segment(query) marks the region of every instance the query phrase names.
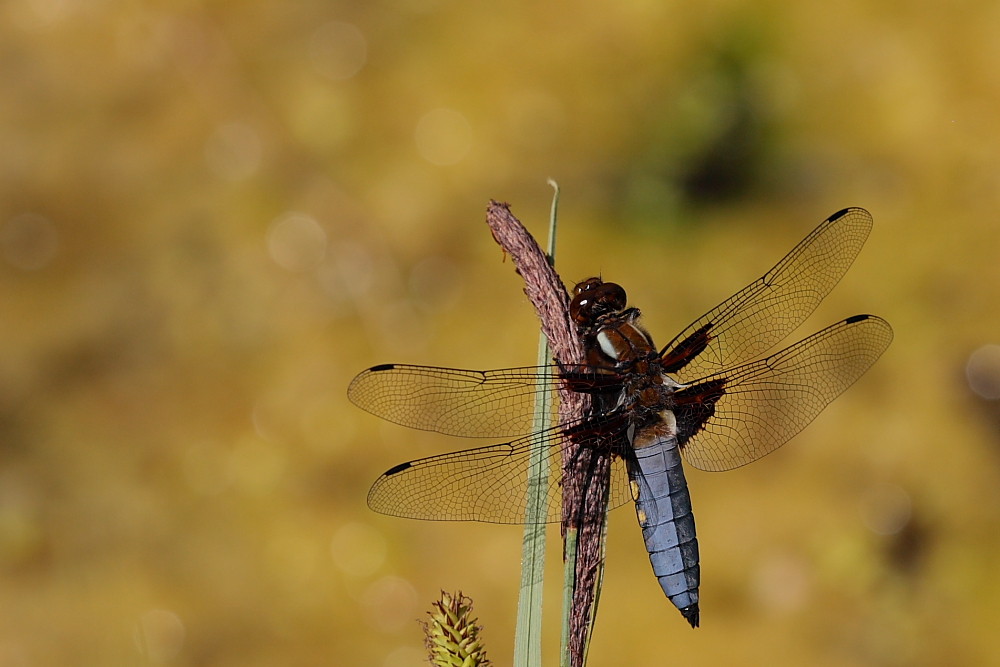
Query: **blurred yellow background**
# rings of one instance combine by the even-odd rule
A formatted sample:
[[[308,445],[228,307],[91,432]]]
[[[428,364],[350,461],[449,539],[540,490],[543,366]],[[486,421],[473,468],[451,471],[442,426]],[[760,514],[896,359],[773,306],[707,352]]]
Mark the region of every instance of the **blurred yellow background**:
[[[659,343],[767,269],[827,215],[850,204],[869,208],[877,224],[858,262],[800,334],[858,312],[876,312],[894,324],[896,341],[879,363],[788,447],[752,466],[722,475],[689,471],[703,554],[702,627],[693,632],[658,590],[631,509],[612,514],[604,592],[589,664],[906,665],[1000,664],[1000,406],[997,402],[1000,330],[1000,4],[667,2],[494,3],[447,0],[223,3],[7,0],[0,11],[0,665],[414,665],[424,659],[418,620],[441,587],[472,595],[495,663],[510,664],[521,535],[517,527],[413,522],[374,515],[365,506],[366,488],[386,468],[407,459],[476,444],[385,424],[348,404],[344,391],[353,374],[375,363],[401,362],[484,368],[534,364],[537,326],[520,284],[482,223],[489,198],[503,199],[543,237],[553,176],[563,187],[557,268],[568,283],[596,273],[625,285]],[[552,542],[545,658],[556,660],[559,544]]]

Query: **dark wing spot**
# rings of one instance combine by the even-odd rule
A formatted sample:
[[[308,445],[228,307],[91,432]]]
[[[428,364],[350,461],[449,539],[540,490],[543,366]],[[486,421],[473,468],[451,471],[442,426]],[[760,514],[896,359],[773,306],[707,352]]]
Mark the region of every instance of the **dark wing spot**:
[[[690,335],[671,350],[662,353],[662,365],[665,372],[673,373],[681,369],[696,357],[703,352],[712,338],[710,332],[715,323],[708,322]]]
[[[622,411],[610,414],[594,417],[578,424],[568,427],[565,431],[567,438],[582,448],[594,449],[603,453],[621,455],[629,445],[626,435],[629,422],[627,416]]]
[[[851,209],[845,208],[831,215],[828,220],[832,222],[838,219],[844,215]]]
[[[688,387],[677,392],[673,395],[674,405],[673,409],[677,423],[677,436],[681,448],[703,428],[705,424],[715,413],[715,405],[726,393],[725,386],[728,380],[724,377]]]
[[[571,369],[560,373],[561,378],[570,390],[578,393],[593,394],[615,394],[621,391],[623,383],[621,376],[613,372],[595,372],[591,370],[576,371]]]
[[[390,476],[401,472],[411,467],[411,462],[407,462],[405,463],[399,464],[391,468],[384,473],[384,476]]]
[[[395,364],[382,364],[371,367],[368,372],[379,372],[384,371],[391,370],[395,368]]]

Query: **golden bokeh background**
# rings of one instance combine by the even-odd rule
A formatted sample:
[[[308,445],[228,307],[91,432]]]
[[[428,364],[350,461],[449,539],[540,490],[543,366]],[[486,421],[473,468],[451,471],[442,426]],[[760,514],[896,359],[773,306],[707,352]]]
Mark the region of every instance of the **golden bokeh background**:
[[[857,312],[876,312],[894,324],[897,339],[882,360],[793,443],[755,465],[726,474],[689,473],[703,553],[702,627],[692,632],[656,586],[631,510],[611,517],[606,579],[590,664],[966,665],[1000,663],[1000,390],[1000,5],[982,0],[959,3],[627,2],[496,3],[443,0],[275,3],[7,0],[0,13],[0,665],[414,665],[424,659],[418,620],[441,587],[472,595],[495,663],[511,663],[521,532],[515,527],[415,522],[374,515],[363,502],[370,482],[393,463],[470,444],[382,423],[346,402],[345,386],[364,367],[389,361],[482,368],[533,364],[537,327],[517,277],[482,223],[489,198],[503,199],[543,237],[553,176],[564,188],[557,266],[568,283],[595,273],[624,284],[659,342],[763,272],[827,215],[849,204],[872,210],[877,225],[860,259],[801,334]],[[556,664],[559,545],[551,543],[545,662]]]

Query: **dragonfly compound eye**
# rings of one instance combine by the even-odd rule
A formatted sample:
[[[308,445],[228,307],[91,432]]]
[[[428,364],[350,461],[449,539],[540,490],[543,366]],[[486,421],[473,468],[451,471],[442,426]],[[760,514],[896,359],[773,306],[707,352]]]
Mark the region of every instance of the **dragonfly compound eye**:
[[[602,279],[598,277],[591,277],[579,282],[573,287],[573,295],[580,295],[589,292],[591,292],[601,286],[603,283]]]
[[[593,319],[593,300],[588,292],[575,296],[570,305],[570,314],[573,320],[579,324],[585,324],[589,322]]]
[[[620,286],[614,283],[604,283],[594,290],[595,294],[594,298],[601,306],[602,312],[615,312],[623,310],[626,306],[627,302],[627,295],[624,289]]]
[[[570,314],[573,320],[579,324],[586,324],[592,321],[595,316],[594,309],[598,292],[605,283],[598,277],[592,277],[576,283],[573,290],[574,297],[570,305]]]

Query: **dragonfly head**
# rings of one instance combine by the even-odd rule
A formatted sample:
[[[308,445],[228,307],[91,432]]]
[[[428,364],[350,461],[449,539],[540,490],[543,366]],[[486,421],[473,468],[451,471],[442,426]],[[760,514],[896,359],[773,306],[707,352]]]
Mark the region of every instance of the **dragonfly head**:
[[[627,303],[627,296],[625,290],[620,286],[614,283],[604,282],[599,277],[593,277],[580,282],[574,287],[574,297],[570,305],[570,314],[574,321],[581,325],[592,324],[602,315],[623,310]]]

